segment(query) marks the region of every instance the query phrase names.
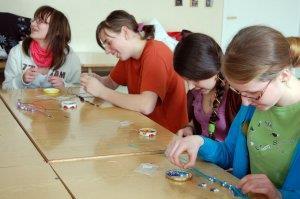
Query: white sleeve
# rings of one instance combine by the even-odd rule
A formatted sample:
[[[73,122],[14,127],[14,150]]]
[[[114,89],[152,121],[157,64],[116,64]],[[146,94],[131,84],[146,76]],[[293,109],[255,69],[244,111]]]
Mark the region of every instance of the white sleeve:
[[[79,58],[76,53],[72,50],[71,49],[67,57],[66,61],[64,65],[66,65],[67,71],[67,75],[64,82],[65,83],[65,87],[69,87],[74,86],[77,84],[77,86],[80,82],[81,68],[81,64]]]
[[[22,60],[21,53],[21,49],[20,51],[21,46],[19,45],[18,45],[11,49],[11,50],[8,56],[4,72],[5,78],[4,82],[2,84],[2,89],[17,89],[26,88],[26,85],[22,83],[22,78],[23,72],[22,67],[22,63],[21,58]]]

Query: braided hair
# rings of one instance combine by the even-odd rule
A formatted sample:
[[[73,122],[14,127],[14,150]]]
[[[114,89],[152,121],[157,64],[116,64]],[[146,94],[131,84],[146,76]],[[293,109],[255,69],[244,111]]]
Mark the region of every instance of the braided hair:
[[[212,104],[212,113],[209,122],[208,131],[209,129],[209,136],[213,139],[215,139],[216,123],[219,119],[217,111],[223,99],[226,89],[227,91],[227,97],[225,110],[225,114],[226,122],[229,127],[234,117],[237,112],[241,102],[240,96],[228,89],[226,82],[223,76],[220,71],[221,67],[221,61],[223,54],[220,46],[216,43],[214,39],[204,34],[198,33],[190,33],[185,36],[183,36],[182,40],[178,43],[174,51],[174,58],[173,62],[175,71],[181,76],[194,81],[205,80],[217,75],[217,78],[215,87],[216,91],[216,95],[214,100]],[[189,119],[193,119],[194,123],[195,130],[201,134],[201,125],[197,122],[194,114],[192,110],[192,106],[193,96],[190,90],[187,94],[188,98],[188,107]]]
[[[220,72],[217,76],[216,85],[215,84],[216,91],[215,98],[212,104],[213,104],[212,108],[212,112],[211,116],[209,120],[208,133],[209,131],[209,138],[214,139],[215,139],[216,123],[219,119],[218,115],[217,114],[218,109],[222,101],[225,91],[226,88],[225,87],[226,85],[225,80],[222,74]]]

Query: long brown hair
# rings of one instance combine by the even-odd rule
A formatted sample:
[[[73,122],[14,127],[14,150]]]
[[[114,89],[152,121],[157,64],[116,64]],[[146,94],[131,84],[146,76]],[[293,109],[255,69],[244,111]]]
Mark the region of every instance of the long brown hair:
[[[287,37],[287,39],[290,45],[290,48],[292,65],[296,67],[300,67],[300,37]]]
[[[174,51],[174,60],[173,62],[175,71],[181,76],[194,81],[205,80],[217,75],[216,86],[215,84],[216,92],[216,97],[213,102],[212,113],[210,118],[209,123],[214,123],[219,120],[217,113],[217,111],[221,103],[225,93],[226,89],[228,89],[227,95],[225,113],[226,123],[230,126],[240,106],[241,102],[240,97],[228,88],[226,81],[220,71],[221,65],[221,60],[223,55],[222,51],[220,47],[214,39],[207,35],[199,33],[190,33],[185,36],[182,39],[177,45]],[[194,125],[197,131],[201,132],[200,124],[195,121],[191,104],[188,104],[189,118],[194,120]],[[188,102],[193,100],[188,98]],[[188,97],[191,96],[188,92]]]
[[[141,30],[139,29],[139,25],[136,20],[134,16],[130,14],[123,10],[116,10],[112,12],[111,12],[104,21],[100,22],[96,30],[96,39],[98,44],[101,48],[105,50],[105,49],[100,39],[100,32],[105,29],[110,30],[116,33],[120,33],[123,26],[125,26],[129,29],[136,33],[138,33],[142,31],[144,32],[144,37],[143,35],[142,39],[153,39],[154,35],[155,29],[153,25],[146,25],[142,26]]]
[[[239,31],[234,37],[227,48],[222,65],[222,69],[225,76],[232,81],[247,83],[254,79],[257,79],[261,81],[268,81],[273,79],[278,76],[279,72],[284,69],[291,66],[290,51],[290,47],[286,38],[278,31],[266,26],[250,26]]]
[[[61,12],[49,6],[42,6],[36,10],[34,15],[34,19],[40,19],[45,22],[47,21],[48,17],[50,17],[49,28],[45,39],[49,42],[48,50],[52,52],[53,56],[53,60],[51,65],[54,69],[58,69],[65,63],[66,57],[70,50],[69,43],[71,39],[71,33],[70,26],[68,20],[65,15]],[[32,38],[28,37],[23,41],[22,47],[26,55],[30,56],[29,49]]]

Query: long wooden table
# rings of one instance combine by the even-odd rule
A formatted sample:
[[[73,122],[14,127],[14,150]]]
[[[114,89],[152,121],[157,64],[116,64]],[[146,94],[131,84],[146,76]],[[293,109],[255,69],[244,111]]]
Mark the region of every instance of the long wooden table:
[[[85,98],[96,105],[81,101],[74,95],[80,93],[78,88],[62,89],[59,95],[51,96],[44,94],[41,89],[6,91],[1,91],[0,96],[16,119],[15,121],[4,105],[0,104],[1,115],[3,119],[0,123],[1,127],[0,142],[0,174],[2,178],[0,182],[0,198],[118,198],[225,198],[234,198],[230,191],[216,183],[212,183],[205,178],[194,173],[192,180],[179,183],[166,179],[164,174],[167,170],[175,168],[162,154],[173,135],[172,133],[141,114],[111,106],[107,103],[100,100]],[[233,184],[237,184],[237,179],[222,169],[214,165],[199,161],[196,167],[208,175],[214,176]],[[157,129],[158,133],[152,140],[138,135],[138,129],[144,127],[151,127]],[[30,103],[40,108],[40,111],[28,112],[17,109],[15,104],[19,101]],[[63,99],[75,100],[79,106],[74,110],[64,110],[60,108],[60,102]],[[140,165],[151,163],[155,168],[152,173],[141,173]],[[199,183],[207,183],[207,188],[198,187]],[[211,192],[210,188],[218,188],[219,192]],[[43,161],[36,148],[47,162]],[[17,121],[21,126],[24,131],[18,126]],[[148,170],[149,165],[144,168]]]
[[[29,198],[71,198],[71,197],[50,166],[43,159],[21,128],[7,109],[2,101],[0,100],[0,154],[0,199]]]
[[[78,98],[74,96],[74,93],[78,93],[78,89],[61,90],[60,94],[56,96],[48,96],[40,89],[29,90],[2,91],[1,96],[4,101],[32,141],[37,147],[47,161],[62,161],[70,159],[74,160],[79,159],[95,158],[101,156],[107,156],[119,154],[143,154],[162,153],[173,136],[171,132],[139,113],[115,107],[102,107],[106,104],[102,100],[94,101],[99,107],[85,103],[80,102]],[[33,103],[38,107],[47,109],[47,111],[37,112],[28,112],[17,109],[16,104],[18,100],[28,103]],[[77,102],[78,106],[77,110],[63,110],[60,106],[59,100],[63,97],[69,97]],[[150,139],[139,135],[138,128],[148,127],[155,128],[158,133],[154,138]]]
[[[89,73],[91,73],[93,69],[98,71],[102,71],[109,72],[116,64],[118,60],[117,58],[111,55],[108,55],[104,53],[88,52],[77,52],[77,54],[79,57],[83,68],[87,68]]]
[[[212,183],[204,177],[194,174],[191,180],[186,182],[176,182],[165,178],[165,171],[175,168],[164,156],[160,154],[154,155],[138,155],[130,156],[106,157],[95,160],[87,160],[55,163],[51,163],[53,167],[57,172],[60,177],[66,184],[75,197],[79,199],[84,198],[94,199],[99,198],[112,198],[117,199],[122,198],[139,199],[141,198],[146,199],[161,198],[165,199],[186,198],[194,199],[203,198],[220,198],[224,199],[229,198],[234,198],[231,192],[220,185],[216,183]],[[237,184],[237,179],[233,177],[228,173],[214,165],[203,162],[199,162],[196,167],[206,174],[213,176],[226,181],[232,184]],[[148,169],[139,169],[140,165],[150,163],[157,168],[152,170]],[[208,187],[204,188],[197,186],[201,183],[206,183]],[[211,192],[210,188],[217,188],[220,192]]]

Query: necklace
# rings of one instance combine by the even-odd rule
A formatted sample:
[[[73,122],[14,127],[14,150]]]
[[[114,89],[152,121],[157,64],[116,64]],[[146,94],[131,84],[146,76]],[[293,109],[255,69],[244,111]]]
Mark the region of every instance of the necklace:
[[[216,99],[216,90],[214,89],[208,94],[210,95],[209,98],[209,107],[210,107],[212,111],[211,114],[213,114],[217,115],[216,111],[214,107],[214,102]],[[209,138],[213,139],[213,140],[215,139],[216,123],[211,121],[210,121],[208,125],[208,130]]]

